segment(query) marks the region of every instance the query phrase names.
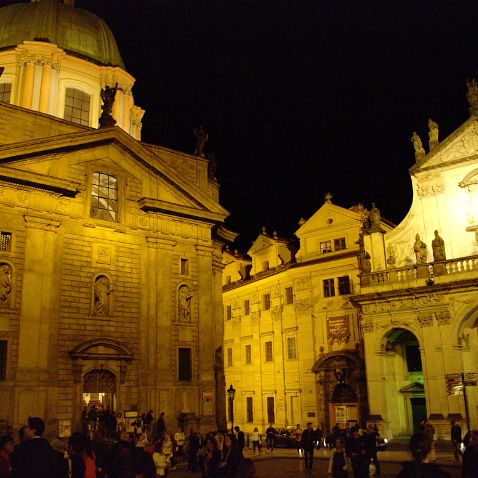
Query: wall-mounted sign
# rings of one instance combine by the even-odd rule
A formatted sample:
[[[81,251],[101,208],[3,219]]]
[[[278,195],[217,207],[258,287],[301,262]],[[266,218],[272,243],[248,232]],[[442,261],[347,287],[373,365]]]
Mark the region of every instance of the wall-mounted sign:
[[[327,318],[327,335],[329,343],[332,344],[335,342],[340,343],[348,343],[350,339],[350,322],[348,314],[343,316],[331,317]]]
[[[463,395],[463,384],[461,374],[457,373],[452,374],[445,374],[445,379],[447,391],[447,395]]]

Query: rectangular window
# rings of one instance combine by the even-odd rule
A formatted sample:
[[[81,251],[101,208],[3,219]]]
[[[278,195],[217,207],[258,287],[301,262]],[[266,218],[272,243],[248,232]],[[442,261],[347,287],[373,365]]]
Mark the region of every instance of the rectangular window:
[[[323,289],[324,297],[331,297],[335,296],[334,279],[325,279],[327,280],[323,280]]]
[[[346,249],[346,243],[345,238],[340,238],[338,239],[334,239],[334,250],[336,251]]]
[[[244,315],[249,315],[250,313],[250,302],[249,300],[245,300],[244,303]]]
[[[270,308],[270,294],[264,294],[263,299],[264,310],[269,310]]]
[[[118,218],[118,179],[115,177],[108,174],[97,172],[93,173],[92,184],[91,200],[90,215],[92,218],[116,222]]]
[[[341,276],[343,277],[338,277],[338,285],[339,295],[344,295],[349,294],[351,293],[350,286],[350,281],[349,276]]]
[[[253,397],[246,397],[246,403],[247,421],[248,423],[252,423],[254,421],[253,412]]]
[[[72,88],[67,88],[66,91],[65,100],[64,119],[71,122],[88,126],[89,124],[90,100],[90,96],[80,90]]]
[[[320,250],[321,254],[328,253],[332,252],[332,248],[331,241],[327,241],[323,242],[320,242]]]
[[[232,367],[233,363],[233,349],[231,348],[227,348],[227,365],[228,367]]]
[[[248,344],[246,345],[245,346],[245,363],[247,364],[251,364],[252,362],[252,357],[251,346],[252,345]]]
[[[191,349],[189,348],[178,348],[178,381],[192,381],[192,370]]]
[[[226,320],[230,320],[232,317],[232,307],[231,305],[227,305],[226,308]]]
[[[293,287],[286,287],[285,292],[285,300],[286,304],[291,304],[294,302],[293,291]]]
[[[275,414],[274,397],[267,397],[267,411],[268,423],[275,423]]]
[[[3,232],[3,230],[0,234],[0,251],[10,251],[11,245],[12,234],[8,232]]]
[[[226,278],[226,285],[227,285],[231,284],[232,280],[231,275],[227,275]]]
[[[419,347],[415,345],[407,345],[405,350],[406,354],[406,358],[407,368],[408,372],[415,372],[422,371],[421,358]]]
[[[11,83],[0,83],[0,101],[6,102],[10,102],[11,92],[11,87],[12,87]]]
[[[263,264],[262,270],[264,271],[268,271],[269,269],[269,261],[264,261]]]
[[[180,274],[183,275],[189,275],[189,263],[188,259],[182,258],[180,261]]]
[[[296,338],[294,337],[290,337],[288,338],[287,339],[287,355],[288,359],[295,359],[297,358],[296,347]]]
[[[268,341],[264,343],[265,353],[265,360],[266,362],[270,362],[273,361],[273,352],[272,341]]]
[[[7,341],[5,340],[0,340],[0,381],[2,381],[6,380],[7,360]]]

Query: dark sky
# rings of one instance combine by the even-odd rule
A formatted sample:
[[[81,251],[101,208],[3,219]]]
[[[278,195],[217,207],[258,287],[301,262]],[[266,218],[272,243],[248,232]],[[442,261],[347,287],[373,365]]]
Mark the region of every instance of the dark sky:
[[[442,139],[468,118],[464,81],[478,75],[478,4],[473,0],[433,1],[307,0],[76,0],[76,5],[96,13],[108,22],[117,40],[128,71],[138,80],[134,89],[136,103],[147,110],[143,122],[143,140],[192,153],[194,146],[193,126],[203,125],[211,135],[208,149],[216,154],[222,203],[231,213],[226,225],[241,234],[237,244],[245,251],[264,225],[284,236],[292,235],[301,216],[308,218],[323,204],[324,193],[331,191],[335,203],[348,208],[360,201],[369,207],[374,200],[384,216],[398,224],[404,217],[412,200],[408,169],[414,162],[410,134],[416,129],[426,145],[428,117],[439,123]]]

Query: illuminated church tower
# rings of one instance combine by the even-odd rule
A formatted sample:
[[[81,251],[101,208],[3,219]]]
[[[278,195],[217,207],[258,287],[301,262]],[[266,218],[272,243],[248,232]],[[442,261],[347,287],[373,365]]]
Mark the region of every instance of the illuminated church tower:
[[[74,0],[32,0],[32,2],[15,4],[0,9],[0,63],[5,69],[0,81],[0,100],[54,116],[79,124],[97,128],[101,111],[100,91],[103,87],[118,84],[112,115],[118,126],[136,139],[141,139],[141,121],[144,111],[134,104],[132,89],[135,80],[126,70],[114,37],[108,25],[99,17],[85,10],[74,7]]]

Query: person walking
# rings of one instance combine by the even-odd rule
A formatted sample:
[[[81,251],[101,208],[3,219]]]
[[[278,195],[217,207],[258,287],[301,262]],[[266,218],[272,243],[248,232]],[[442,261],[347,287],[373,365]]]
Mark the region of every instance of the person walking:
[[[259,430],[258,432],[258,427],[255,427],[253,432],[252,432],[251,436],[253,447],[253,454],[255,454],[257,447],[257,449],[260,455],[261,454],[260,437]]]
[[[369,475],[368,470],[368,466],[369,460],[368,458],[364,440],[362,438],[358,429],[356,428],[353,433],[351,437],[347,440],[346,445],[346,451],[351,460],[352,467],[354,478],[368,478]]]
[[[335,443],[335,447],[330,455],[328,470],[328,474],[332,476],[332,478],[348,478],[348,470],[350,467],[349,457],[347,455],[345,449],[345,440],[341,437],[337,437]]]
[[[464,453],[463,457],[462,474],[462,478],[478,478],[478,430],[472,430],[470,433],[470,442]]]
[[[159,438],[162,440],[164,439],[166,430],[165,419],[165,413],[161,411],[160,416],[156,424],[155,434],[155,438]]]
[[[302,434],[302,430],[300,424],[297,424],[295,429],[294,432],[296,442],[296,446],[297,452],[299,457],[302,458],[303,454],[302,445],[301,447]]]
[[[455,461],[459,462],[461,457],[463,459],[463,454],[461,449],[462,441],[462,429],[454,420],[451,423],[451,431],[450,429],[451,440],[454,450]]]
[[[422,430],[412,435],[409,442],[409,450],[413,459],[404,463],[401,471],[397,474],[396,478],[450,478],[449,473],[443,470],[435,463],[431,462],[432,442],[427,434],[426,435]]]
[[[301,441],[301,448],[303,449],[305,461],[304,466],[305,470],[310,471],[312,470],[313,462],[313,457],[315,446],[315,432],[312,427],[312,423],[308,421],[307,428],[302,432]]]

